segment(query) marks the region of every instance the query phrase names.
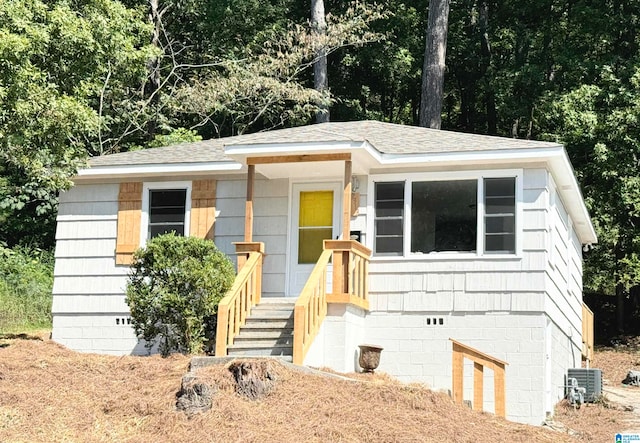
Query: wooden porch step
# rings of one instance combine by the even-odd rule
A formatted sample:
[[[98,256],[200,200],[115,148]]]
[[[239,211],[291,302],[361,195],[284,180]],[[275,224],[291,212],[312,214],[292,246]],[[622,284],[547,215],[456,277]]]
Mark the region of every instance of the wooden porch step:
[[[290,359],[293,353],[293,336],[295,299],[282,297],[270,298],[264,297],[258,306],[253,307],[250,314],[245,323],[240,329],[239,335],[235,337],[233,345],[228,347],[228,356],[284,356]]]

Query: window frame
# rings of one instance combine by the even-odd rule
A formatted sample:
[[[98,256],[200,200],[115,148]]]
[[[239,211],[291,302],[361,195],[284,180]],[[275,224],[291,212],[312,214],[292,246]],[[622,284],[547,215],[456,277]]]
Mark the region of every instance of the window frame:
[[[501,169],[499,170],[480,170],[436,172],[373,174],[369,175],[368,187],[371,191],[367,197],[367,213],[371,215],[367,219],[367,231],[371,233],[367,241],[367,246],[373,251],[373,257],[377,260],[388,260],[427,259],[431,260],[450,259],[470,259],[485,258],[489,259],[510,258],[522,258],[523,226],[522,222],[523,210],[523,169]],[[419,253],[411,252],[411,244],[412,228],[411,224],[412,214],[411,202],[412,196],[412,186],[414,182],[437,181],[456,181],[459,180],[477,180],[477,208],[476,221],[477,225],[476,252],[443,251],[426,253]],[[498,253],[485,250],[485,223],[484,178],[515,178],[515,253]],[[403,249],[402,253],[396,255],[375,253],[375,221],[376,183],[404,182],[404,215],[403,226],[404,230]]]
[[[184,230],[184,237],[190,236],[190,222],[192,181],[172,181],[170,182],[143,182],[141,218],[140,239],[140,247],[144,247],[149,238],[149,221],[150,191],[175,189],[178,190],[185,190],[185,207]]]

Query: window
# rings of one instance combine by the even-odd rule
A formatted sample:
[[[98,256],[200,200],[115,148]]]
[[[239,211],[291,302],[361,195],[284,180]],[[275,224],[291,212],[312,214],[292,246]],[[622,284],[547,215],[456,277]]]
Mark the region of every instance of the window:
[[[174,181],[172,182],[147,182],[143,183],[140,228],[140,246],[144,246],[148,240],[165,233],[174,232],[178,235],[185,236],[194,235],[190,231],[190,225],[192,205],[192,181]]]
[[[484,178],[484,213],[485,241],[485,252],[492,253],[515,253],[515,179],[511,178]]]
[[[476,252],[477,226],[477,180],[452,181],[413,182],[411,202],[412,211],[411,224],[412,229],[411,242],[411,252],[424,253],[446,251]]]
[[[374,254],[379,255],[390,255],[423,254],[443,252],[494,254],[516,254],[516,177],[482,177],[457,174],[456,179],[424,180],[424,174],[416,179],[409,178],[404,181],[376,182],[374,189]]]
[[[391,183],[376,183],[375,190],[375,242],[376,246],[375,250],[378,254],[401,255],[404,237],[404,228],[403,224],[404,214],[404,182],[393,182]]]
[[[172,232],[182,236],[185,234],[186,191],[186,189],[163,189],[161,190],[149,190],[149,211],[148,238],[153,238],[162,234]]]

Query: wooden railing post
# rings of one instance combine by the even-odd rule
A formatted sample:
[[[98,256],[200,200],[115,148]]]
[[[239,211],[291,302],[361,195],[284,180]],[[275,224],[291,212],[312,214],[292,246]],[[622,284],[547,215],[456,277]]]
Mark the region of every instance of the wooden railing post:
[[[238,253],[238,273],[231,289],[220,302],[218,306],[215,356],[227,356],[227,348],[232,344],[235,337],[239,332],[240,328],[245,322],[253,306],[260,302],[261,296],[262,264],[264,253],[264,243],[241,242],[236,244],[236,249]]]
[[[474,394],[473,409],[479,411],[483,411],[483,394],[484,389],[483,382],[484,376],[483,371],[483,367],[480,363],[474,362],[474,383],[473,390]]]
[[[483,395],[484,387],[483,383],[484,375],[484,368],[486,367],[494,371],[494,387],[495,415],[506,417],[505,384],[505,368],[508,363],[483,353],[475,349],[465,345],[455,340],[450,339],[453,345],[452,364],[452,397],[455,403],[463,404],[463,385],[464,359],[467,358],[473,361],[474,365],[473,374],[474,382],[473,393],[474,397],[473,402],[473,410],[483,410]]]
[[[589,361],[593,358],[594,346],[594,314],[587,305],[583,303],[582,306],[582,354],[583,360],[587,360]]]
[[[348,240],[325,240],[323,252],[318,260],[297,301],[294,310],[294,334],[293,363],[298,364],[303,364],[306,353],[318,332],[321,324],[327,313],[327,302],[353,304],[365,310],[369,310],[368,297],[368,263],[371,254],[370,250],[356,241]],[[333,259],[333,275],[332,294],[327,293],[326,281],[329,259]]]
[[[463,378],[464,366],[464,356],[461,349],[454,343],[453,346],[452,371],[452,395],[454,402],[461,404],[463,401],[463,396],[464,382]]]

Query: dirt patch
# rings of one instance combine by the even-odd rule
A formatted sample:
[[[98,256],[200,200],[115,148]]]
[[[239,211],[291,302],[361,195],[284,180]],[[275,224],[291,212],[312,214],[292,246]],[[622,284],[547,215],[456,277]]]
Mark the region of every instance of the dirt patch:
[[[640,352],[634,349],[622,349],[618,350],[609,348],[598,349],[591,364],[591,367],[601,369],[603,372],[604,384],[619,385],[626,376],[629,370],[640,370]]]
[[[360,382],[297,372],[278,364],[272,366],[276,381],[273,391],[261,401],[250,401],[238,395],[233,374],[224,365],[198,369],[198,378],[216,386],[210,410],[190,416],[176,409],[176,396],[189,363],[188,357],[115,357],[75,353],[49,341],[19,340],[0,350],[0,441],[7,442],[113,442],[237,441],[248,442],[316,442],[339,441],[346,442],[379,441],[427,442],[432,441],[481,442],[511,441],[520,442],[550,442],[579,441],[565,434],[541,428],[512,423],[489,414],[477,413],[453,403],[445,394],[435,393],[418,385],[406,385],[379,375],[367,378],[370,382]]]

